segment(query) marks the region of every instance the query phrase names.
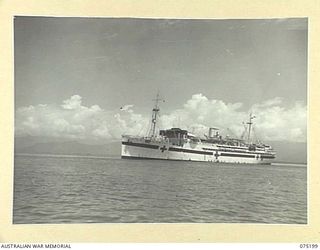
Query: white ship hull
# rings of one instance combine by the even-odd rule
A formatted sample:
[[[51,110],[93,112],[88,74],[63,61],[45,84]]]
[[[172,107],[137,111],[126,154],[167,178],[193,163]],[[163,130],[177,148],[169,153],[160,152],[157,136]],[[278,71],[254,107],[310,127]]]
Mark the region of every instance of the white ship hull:
[[[170,160],[193,161],[221,163],[257,164],[271,164],[275,157],[274,155],[263,151],[254,151],[254,152],[244,149],[232,148],[230,147],[227,149],[217,145],[203,144],[192,144],[188,143],[181,146],[173,145],[169,143],[157,142],[150,142],[131,140],[123,140],[121,154],[122,158],[149,159]]]

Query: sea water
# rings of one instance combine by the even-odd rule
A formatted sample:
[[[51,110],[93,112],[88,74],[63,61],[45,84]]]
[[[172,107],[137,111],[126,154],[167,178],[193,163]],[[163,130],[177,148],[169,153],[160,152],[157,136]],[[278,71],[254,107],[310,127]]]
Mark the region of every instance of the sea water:
[[[29,224],[40,223],[90,223],[262,223],[285,224],[307,224],[307,165],[280,164],[269,165],[216,164],[203,162],[190,162],[151,160],[126,160],[118,158],[44,155],[16,155],[14,167],[14,182],[13,223],[18,224],[25,223]]]

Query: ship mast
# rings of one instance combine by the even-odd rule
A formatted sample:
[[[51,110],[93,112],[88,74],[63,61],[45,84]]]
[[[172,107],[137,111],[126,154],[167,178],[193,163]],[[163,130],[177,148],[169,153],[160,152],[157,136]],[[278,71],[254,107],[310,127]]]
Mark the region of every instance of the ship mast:
[[[252,122],[253,119],[257,117],[255,116],[253,116],[251,112],[249,118],[249,122],[247,122],[248,126],[248,139],[247,140],[250,145],[250,138],[251,128],[253,123]]]
[[[156,98],[157,99],[153,99],[154,102],[155,100],[155,105],[153,109],[152,110],[152,117],[151,124],[152,122],[151,126],[150,137],[155,137],[156,131],[156,129],[157,119],[159,115],[158,114],[160,110],[159,107],[159,101],[163,100],[161,98],[160,100],[159,93],[158,91]]]

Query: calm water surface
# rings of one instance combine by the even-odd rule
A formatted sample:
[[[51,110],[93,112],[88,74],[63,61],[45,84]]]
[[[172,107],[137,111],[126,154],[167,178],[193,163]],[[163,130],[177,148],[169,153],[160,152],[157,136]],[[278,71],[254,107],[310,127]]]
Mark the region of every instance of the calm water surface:
[[[95,158],[71,156],[15,155],[13,223],[136,223],[151,223],[155,222],[172,223],[193,222],[204,223],[266,223],[289,224],[307,224],[307,166],[281,165],[270,166],[248,165],[224,165],[205,163],[166,161],[132,160],[124,160],[113,158]]]

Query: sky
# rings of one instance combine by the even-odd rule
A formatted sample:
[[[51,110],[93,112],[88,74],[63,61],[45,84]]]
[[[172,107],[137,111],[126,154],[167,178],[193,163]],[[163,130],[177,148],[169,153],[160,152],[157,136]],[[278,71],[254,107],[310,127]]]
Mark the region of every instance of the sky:
[[[301,18],[283,19],[219,20],[106,18],[15,17],[14,26],[15,92],[15,135],[48,136],[83,140],[94,139],[99,141],[118,140],[122,134],[145,134],[150,122],[150,116],[154,97],[158,91],[165,102],[161,102],[161,113],[160,124],[161,128],[180,127],[190,130],[199,135],[206,133],[209,127],[219,127],[224,133],[233,134],[239,137],[243,130],[243,122],[247,120],[250,112],[255,114],[255,130],[258,137],[265,140],[305,142],[307,125],[307,19]]]

